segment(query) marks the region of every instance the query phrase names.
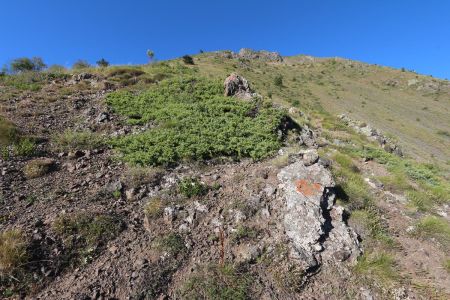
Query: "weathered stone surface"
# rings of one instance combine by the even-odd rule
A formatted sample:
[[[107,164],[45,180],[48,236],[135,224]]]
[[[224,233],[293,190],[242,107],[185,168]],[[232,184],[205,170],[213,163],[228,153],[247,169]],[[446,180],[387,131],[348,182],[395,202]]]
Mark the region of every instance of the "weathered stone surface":
[[[284,60],[278,52],[272,52],[263,50],[259,51],[257,51],[250,49],[246,48],[242,48],[237,55],[240,58],[255,60],[270,61],[277,62],[281,62]]]
[[[344,223],[342,218],[343,208],[334,205],[334,194],[332,190],[335,184],[330,172],[318,163],[306,167],[303,161],[298,161],[281,170],[278,176],[285,203],[284,224],[286,234],[292,242],[294,253],[304,264],[305,269],[317,267],[322,262],[322,257],[336,261],[348,260],[355,261],[360,252],[359,245],[355,233]],[[335,253],[342,250],[342,253]]]
[[[247,80],[243,77],[235,73],[233,73],[225,79],[224,86],[224,95],[227,96],[235,96],[242,99],[248,100],[253,98],[256,94],[253,93]]]

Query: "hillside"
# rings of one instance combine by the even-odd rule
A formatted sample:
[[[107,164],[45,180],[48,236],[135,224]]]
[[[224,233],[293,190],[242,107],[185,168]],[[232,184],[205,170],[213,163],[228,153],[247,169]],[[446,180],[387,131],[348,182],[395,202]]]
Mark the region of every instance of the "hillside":
[[[281,57],[278,53],[245,49],[238,53],[219,51],[144,65],[42,71],[0,75],[0,230],[0,293],[4,298],[57,299],[446,299],[450,296],[450,82],[410,72],[338,58],[317,58],[306,56]]]

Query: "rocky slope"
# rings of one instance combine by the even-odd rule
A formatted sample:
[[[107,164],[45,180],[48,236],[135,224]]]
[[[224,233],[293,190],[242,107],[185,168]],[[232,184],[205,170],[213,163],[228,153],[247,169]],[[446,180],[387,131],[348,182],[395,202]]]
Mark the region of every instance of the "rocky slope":
[[[448,182],[439,170],[429,169],[396,154],[402,154],[396,143],[369,125],[344,117],[340,119],[314,108],[277,101],[286,91],[286,79],[270,101],[259,81],[241,76],[253,67],[257,70],[289,67],[290,60],[275,53],[253,51],[246,49],[237,54],[228,52],[208,53],[195,58],[196,66],[187,67],[175,62],[155,64],[139,71],[135,69],[87,70],[80,74],[63,74],[55,78],[39,78],[40,89],[20,89],[6,80],[0,81],[1,91],[2,117],[16,125],[17,133],[8,136],[11,143],[2,148],[1,164],[0,249],[0,293],[6,298],[51,299],[414,299],[446,298],[449,294],[450,277],[445,264],[449,257],[448,231],[429,231],[430,221],[448,226],[450,210],[446,196],[438,197]],[[269,100],[269,106],[286,113],[280,128],[274,129],[283,143],[278,151],[262,159],[219,157],[199,161],[183,160],[176,164],[139,167],[121,160],[120,152],[107,141],[122,136],[135,136],[158,127],[151,122],[140,123],[135,115],[120,114],[104,98],[115,91],[127,90],[134,93],[157,87],[168,78],[176,78],[184,73],[213,74],[224,83],[223,93],[231,99],[258,104],[246,114],[255,119],[265,106],[257,101]],[[419,192],[428,195],[434,201],[417,203]],[[231,71],[228,63],[237,64]],[[313,65],[313,59],[303,62]]]

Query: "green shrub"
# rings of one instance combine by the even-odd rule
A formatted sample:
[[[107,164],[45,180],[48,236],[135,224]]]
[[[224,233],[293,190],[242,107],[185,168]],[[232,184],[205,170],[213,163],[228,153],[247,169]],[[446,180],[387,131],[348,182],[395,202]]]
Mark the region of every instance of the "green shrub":
[[[283,76],[281,75],[276,75],[274,78],[274,85],[278,87],[282,87],[283,85]]]
[[[209,188],[202,183],[196,178],[187,177],[182,179],[178,185],[179,192],[186,197],[189,198],[196,196],[200,196],[206,194]]]
[[[95,63],[100,67],[104,68],[109,66],[109,62],[103,58],[102,58]]]
[[[92,66],[85,60],[78,60],[73,64],[72,68],[75,70],[80,70],[89,68]]]
[[[182,58],[182,59],[185,64],[194,65],[194,61],[192,57],[188,55],[184,55]]]
[[[35,71],[39,71],[43,70],[46,66],[47,65],[43,62],[42,58],[38,57],[28,58],[24,57],[22,58],[18,58],[12,61],[10,65],[11,72],[13,73],[24,72]]]
[[[129,92],[121,91],[109,94],[106,101],[118,113],[128,117],[128,122],[132,124],[144,124],[150,121],[156,122],[159,126],[142,133],[116,138],[111,141],[111,145],[121,153],[125,161],[135,164],[144,165],[164,165],[173,164],[183,160],[202,160],[209,159],[219,156],[229,156],[237,158],[248,157],[255,159],[262,159],[275,152],[281,145],[281,141],[276,132],[282,121],[284,114],[270,105],[263,105],[259,102],[245,102],[238,99],[223,96],[223,85],[218,81],[213,81],[188,77],[180,77],[175,79],[167,80],[143,93],[135,95]]]
[[[242,300],[250,298],[249,291],[249,287],[251,283],[251,277],[244,271],[238,269],[232,265],[226,264],[222,266],[218,265],[208,265],[190,276],[179,291],[180,297],[183,299],[205,299],[228,300]]]
[[[153,219],[162,216],[164,207],[164,203],[163,203],[162,199],[158,198],[153,198],[148,201],[144,208],[144,212],[148,217]]]
[[[20,156],[28,157],[34,155],[36,151],[36,145],[34,141],[32,139],[28,138],[22,138],[17,143],[13,145],[13,151],[15,155]]]

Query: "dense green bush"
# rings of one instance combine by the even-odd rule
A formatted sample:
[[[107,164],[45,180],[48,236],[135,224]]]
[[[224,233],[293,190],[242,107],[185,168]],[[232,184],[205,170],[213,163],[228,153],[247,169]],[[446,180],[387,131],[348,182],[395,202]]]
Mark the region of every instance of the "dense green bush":
[[[194,61],[192,57],[188,55],[184,55],[182,58],[184,63],[187,64],[193,65],[194,63]]]
[[[248,157],[259,159],[266,157],[278,149],[281,145],[281,141],[277,131],[284,116],[283,112],[259,101],[247,102],[233,98],[224,97],[222,84],[218,81],[188,77],[179,77],[174,79],[167,80],[143,93],[137,95],[124,91],[119,91],[108,95],[107,102],[117,113],[127,116],[130,124],[144,124],[148,122],[155,122],[158,126],[143,133],[117,138],[111,141],[112,146],[121,152],[124,160],[134,164],[147,165],[165,165],[174,163],[184,160],[199,160],[208,159],[219,156],[229,156],[237,158]]]
[[[85,60],[79,60],[75,62],[72,67],[73,69],[77,70],[89,68],[92,66]]]
[[[109,66],[109,62],[103,58],[102,58],[95,63],[100,67],[107,67]]]

